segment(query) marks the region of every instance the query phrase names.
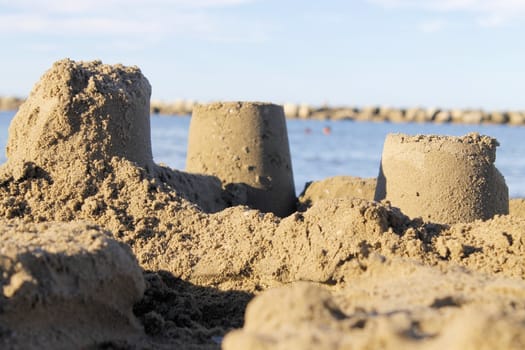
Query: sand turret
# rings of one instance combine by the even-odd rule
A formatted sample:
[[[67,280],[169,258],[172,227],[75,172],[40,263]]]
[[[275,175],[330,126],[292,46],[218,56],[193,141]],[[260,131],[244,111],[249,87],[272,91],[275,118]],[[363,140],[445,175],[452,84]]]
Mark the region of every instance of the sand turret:
[[[233,196],[233,204],[245,204],[265,212],[273,212],[280,216],[286,216],[295,209],[295,198],[292,168],[284,113],[282,106],[266,103],[242,102],[220,102],[204,105],[198,105],[194,108],[189,135],[186,171],[216,176],[222,181],[224,186]]]
[[[497,214],[508,214],[509,207],[508,190],[503,177],[494,165],[498,143],[495,139],[474,133],[461,137],[426,135],[411,136],[402,134],[389,134],[385,141],[375,197],[376,200],[386,199],[411,217],[421,216],[424,220],[441,223],[471,222],[477,219],[488,219]]]
[[[137,67],[127,67],[120,65],[106,65],[99,61],[87,62],[77,62],[67,59],[55,63],[44,75],[34,87],[29,97],[21,107],[11,123],[7,148],[7,156],[10,166],[15,168],[25,163],[30,162],[51,172],[62,167],[81,167],[94,161],[109,160],[114,156],[125,158],[141,167],[150,168],[153,163],[151,147],[149,114],[150,84]],[[72,165],[71,161],[76,159],[77,163]]]

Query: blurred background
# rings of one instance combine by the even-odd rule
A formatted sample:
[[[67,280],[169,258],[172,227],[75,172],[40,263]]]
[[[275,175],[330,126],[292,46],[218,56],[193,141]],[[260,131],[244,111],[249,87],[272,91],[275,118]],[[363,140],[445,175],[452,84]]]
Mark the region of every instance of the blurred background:
[[[168,100],[179,98],[203,101],[218,100],[259,100],[280,103],[306,103],[314,105],[386,105],[394,107],[420,106],[450,108],[525,109],[522,90],[525,79],[525,0],[335,0],[313,1],[287,0],[31,0],[0,0],[0,38],[3,48],[0,58],[0,95],[27,96],[32,86],[54,61],[67,57],[77,60],[99,59],[106,63],[120,63],[139,66],[153,85],[153,99]]]

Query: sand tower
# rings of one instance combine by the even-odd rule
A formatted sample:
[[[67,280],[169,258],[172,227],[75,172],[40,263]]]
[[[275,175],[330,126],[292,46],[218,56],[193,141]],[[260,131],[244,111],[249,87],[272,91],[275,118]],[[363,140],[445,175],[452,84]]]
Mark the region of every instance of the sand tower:
[[[232,204],[244,204],[265,212],[272,212],[280,216],[286,216],[294,211],[296,201],[285,117],[282,107],[275,104],[247,102],[220,102],[203,105],[198,105],[194,108],[190,127],[186,171],[217,176],[222,182],[227,191],[233,195]]]
[[[106,161],[116,156],[129,160],[146,169],[153,167],[150,135],[149,102],[151,91],[150,84],[137,67],[127,67],[120,65],[106,65],[99,61],[87,62],[77,62],[67,59],[55,63],[42,77],[34,87],[28,99],[21,107],[11,123],[7,148],[8,165],[15,170],[25,163],[32,163],[49,172],[80,168],[87,169],[96,161]]]
[[[488,219],[497,214],[508,214],[509,207],[508,190],[503,177],[494,165],[498,143],[495,139],[474,133],[461,137],[426,135],[411,136],[402,134],[389,134],[385,141],[375,197],[376,200],[386,199],[411,217],[421,216],[424,220],[441,223],[471,222],[477,219]]]

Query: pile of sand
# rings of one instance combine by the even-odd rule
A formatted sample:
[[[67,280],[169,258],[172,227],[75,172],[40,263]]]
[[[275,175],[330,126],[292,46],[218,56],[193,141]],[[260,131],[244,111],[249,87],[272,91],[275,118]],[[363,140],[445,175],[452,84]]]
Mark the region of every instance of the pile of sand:
[[[133,305],[142,298],[145,286],[141,271],[128,246],[111,238],[111,234],[93,225],[81,222],[32,224],[19,221],[11,221],[0,224],[0,267],[2,274],[0,281],[2,292],[0,299],[0,347],[4,349],[81,348],[94,345],[120,341],[127,342],[139,339],[144,331],[132,312]]]
[[[367,271],[355,278],[343,290],[331,292],[325,287],[316,284],[303,282],[265,292],[248,305],[244,329],[229,333],[225,339],[223,349],[436,349],[519,349],[525,345],[525,281],[497,278],[484,278],[460,269],[453,270],[443,273],[406,259],[386,260],[380,256],[376,256],[367,266]]]
[[[319,200],[341,198],[360,198],[370,200],[374,199],[377,181],[376,178],[363,178],[348,176],[336,176],[321,180],[307,183],[303,191],[298,198],[298,209],[304,211]]]
[[[243,206],[229,207],[236,200],[222,190],[220,180],[211,176],[192,175],[156,165],[152,161],[147,120],[149,85],[137,68],[68,61],[57,62],[41,79],[14,119],[10,130],[7,162],[0,170],[0,216],[18,228],[10,234],[25,242],[24,234],[46,237],[47,226],[32,224],[16,226],[15,222],[90,221],[111,232],[113,238],[129,245],[144,273],[145,295],[132,309],[145,332],[134,337],[121,336],[135,322],[128,309],[142,291],[141,282],[133,277],[135,293],[118,286],[105,301],[126,317],[112,319],[113,327],[124,332],[91,340],[93,347],[103,339],[125,348],[134,346],[216,348],[228,330],[242,327],[245,307],[254,295],[262,294],[249,305],[245,328],[225,338],[225,349],[243,349],[256,344],[262,348],[290,348],[316,344],[318,348],[334,348],[339,344],[393,348],[398,344],[461,347],[465,341],[480,342],[487,324],[496,326],[486,334],[510,348],[523,348],[524,321],[518,310],[523,307],[525,286],[525,219],[507,215],[467,224],[439,225],[410,219],[391,205],[343,195],[312,200],[309,209],[282,218]],[[105,291],[104,286],[121,283],[120,271],[136,271],[136,265],[122,245],[104,236],[112,254],[121,263],[126,255],[129,267],[105,263],[107,274],[91,262],[87,264],[102,290],[85,289],[68,263],[58,268],[65,277],[50,278],[43,284],[23,284],[30,295],[50,294],[68,285],[68,299],[97,300]],[[87,261],[100,248],[89,244],[94,228],[71,223],[50,231],[57,241],[71,242],[62,249],[42,238],[42,250],[74,256],[83,243]],[[72,344],[87,344],[73,321],[68,329]],[[46,306],[46,312],[60,315],[61,305],[54,296]],[[52,320],[42,332],[50,336],[63,328]],[[4,287],[2,300],[17,298],[19,291]],[[286,286],[297,281],[309,281],[322,286]],[[27,302],[12,305],[13,313],[30,306]],[[4,272],[2,286],[17,284]],[[22,247],[36,260],[40,251]],[[40,346],[51,346],[47,338],[37,337]],[[475,319],[466,335],[464,321]],[[29,321],[21,320],[16,327],[28,327]],[[81,314],[87,305],[81,304],[74,311]],[[90,317],[88,324],[96,323],[97,312]],[[368,193],[368,181],[360,193]],[[106,303],[98,309],[111,310]],[[2,249],[0,259],[7,255]]]

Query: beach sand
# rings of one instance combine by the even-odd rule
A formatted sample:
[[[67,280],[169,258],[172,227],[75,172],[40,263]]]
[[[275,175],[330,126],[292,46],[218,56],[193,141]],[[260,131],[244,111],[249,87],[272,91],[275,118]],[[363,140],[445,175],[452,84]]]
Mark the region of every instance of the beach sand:
[[[525,218],[522,200],[510,200],[510,214],[487,218],[434,222],[404,212],[387,201],[373,201],[376,179],[336,178],[310,185],[301,198],[299,210],[284,218],[237,204],[235,193],[226,189],[218,176],[179,171],[153,163],[149,130],[149,107],[150,85],[137,67],[111,66],[97,62],[57,61],[42,77],[16,115],[10,127],[6,162],[0,169],[0,265],[2,269],[0,307],[0,347],[7,349],[76,348],[93,349],[220,349],[388,349],[401,348],[436,349],[521,349],[525,347]],[[436,200],[435,207],[447,207],[449,203]],[[495,178],[479,174],[484,181]]]

